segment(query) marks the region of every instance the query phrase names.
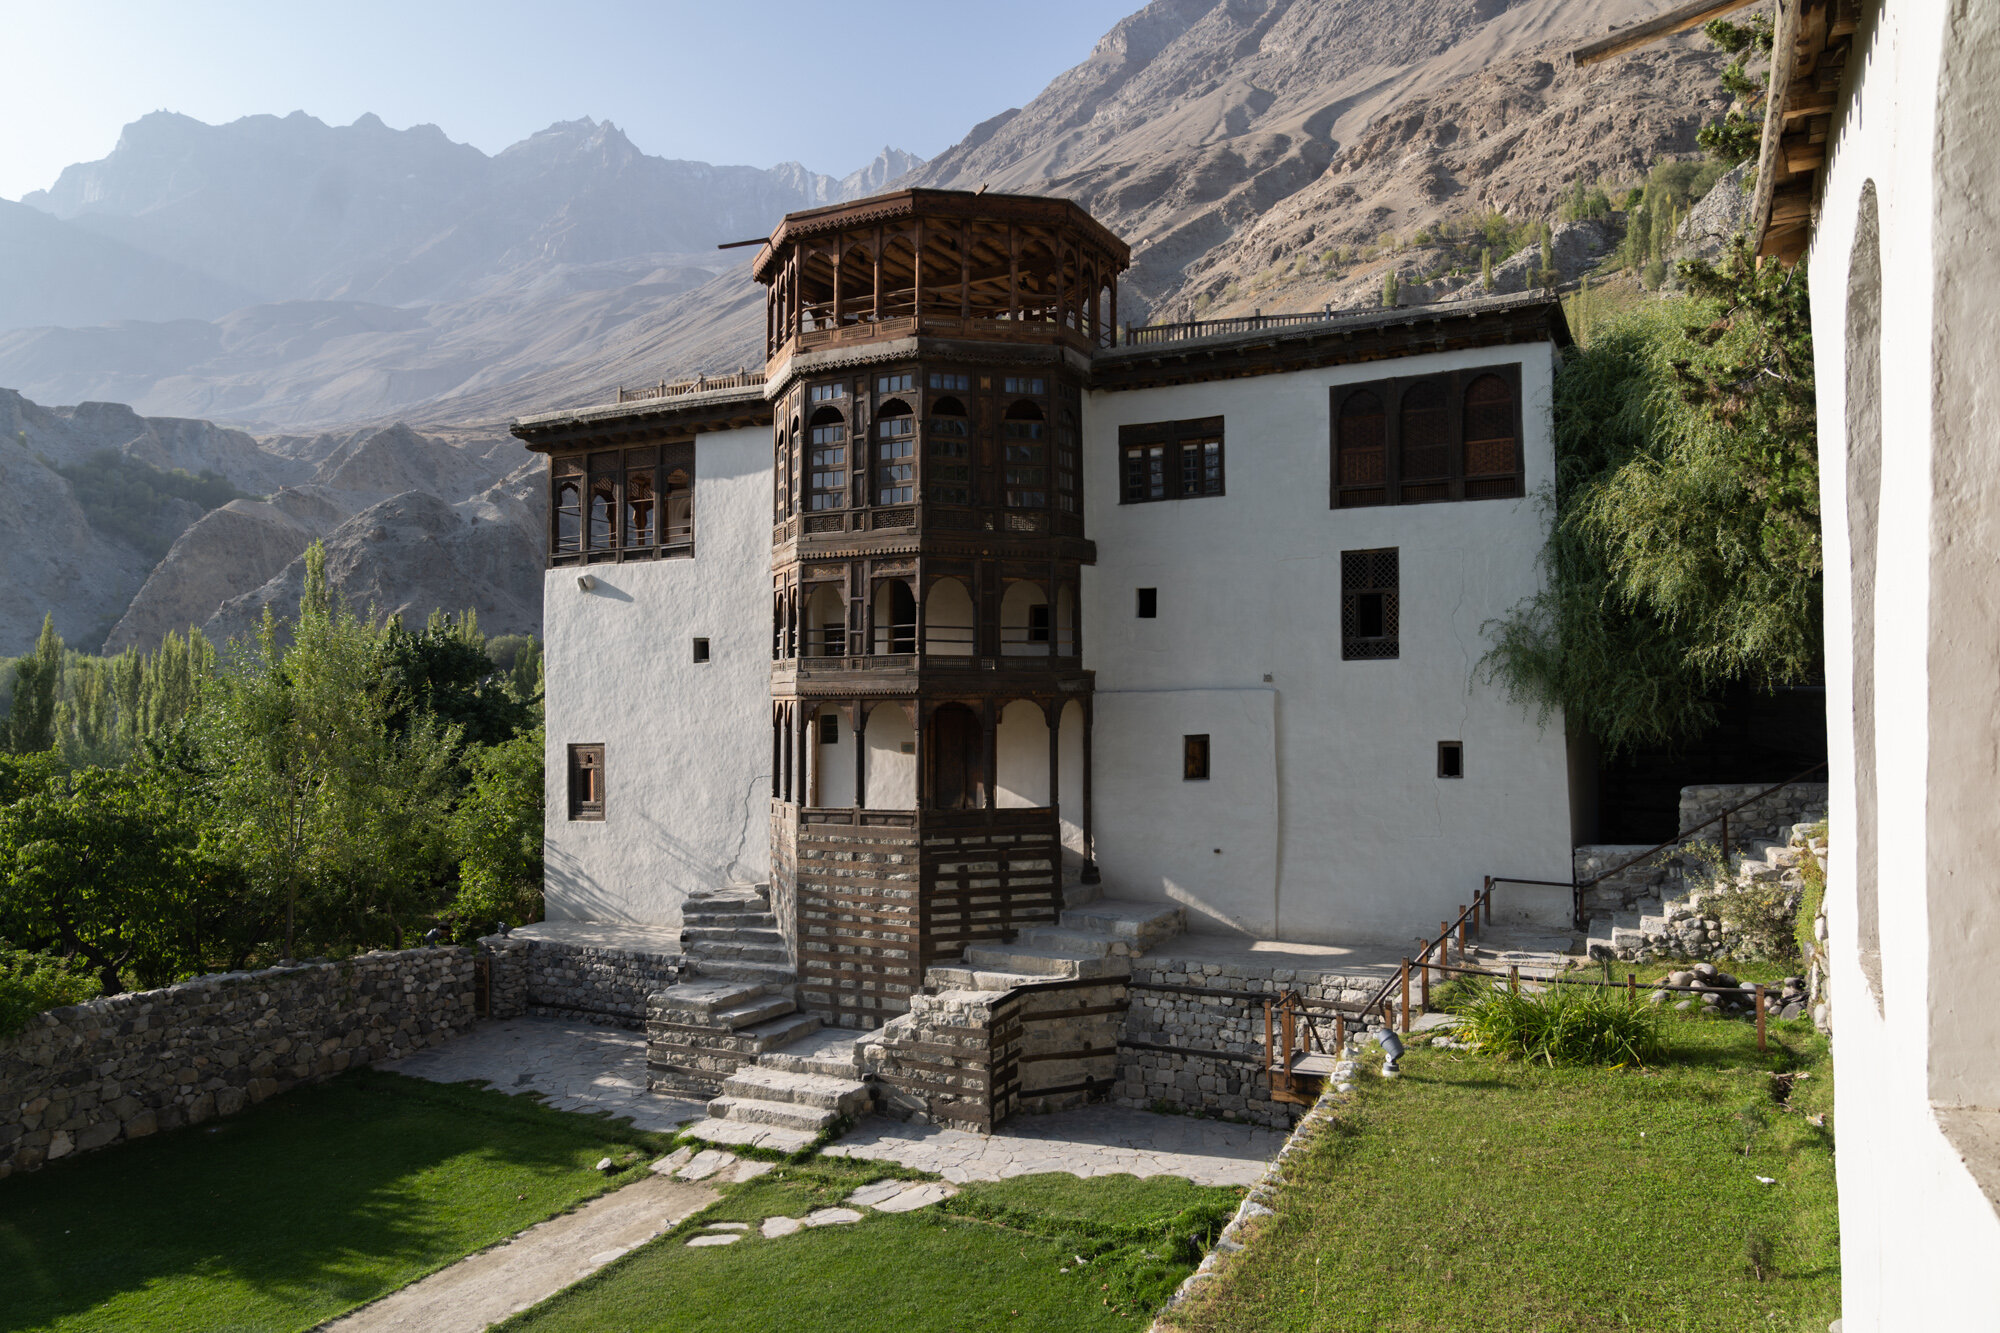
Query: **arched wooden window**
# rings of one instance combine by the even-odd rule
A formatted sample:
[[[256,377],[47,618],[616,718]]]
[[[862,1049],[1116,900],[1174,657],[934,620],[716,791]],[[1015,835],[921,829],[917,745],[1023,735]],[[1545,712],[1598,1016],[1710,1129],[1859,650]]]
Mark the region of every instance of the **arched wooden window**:
[[[583,477],[582,459],[573,456],[556,459],[551,466],[554,477],[554,520],[552,550],[558,556],[580,554],[582,549]]]
[[[1404,388],[1399,407],[1399,502],[1416,503],[1450,499],[1451,441],[1452,425],[1444,380],[1423,378]]]
[[[886,505],[909,504],[914,498],[916,423],[911,407],[905,400],[889,399],[877,410],[876,445],[877,502]]]
[[[1021,399],[1008,408],[1003,421],[1004,473],[1005,505],[1011,508],[1039,509],[1047,507],[1046,424],[1042,407],[1031,401]]]
[[[826,407],[815,412],[810,420],[809,490],[811,510],[816,511],[845,508],[847,504],[847,427],[845,415],[836,408]]]
[[[693,495],[690,476],[685,470],[677,468],[667,474],[663,490],[664,522],[661,539],[665,547],[680,547],[692,544],[694,529],[692,511]]]
[[[1380,505],[1387,503],[1386,448],[1386,422],[1382,399],[1374,392],[1364,389],[1350,392],[1341,403],[1338,416],[1335,467],[1335,507],[1358,507]]]
[[[939,504],[968,505],[971,501],[970,428],[965,404],[955,396],[944,396],[933,401],[926,429],[927,479],[930,502]]]
[[[1514,392],[1508,382],[1497,374],[1484,374],[1473,380],[1465,392],[1463,422],[1463,457],[1464,499],[1514,497],[1522,494]]]
[[[593,553],[614,551],[617,546],[619,457],[616,453],[591,454],[588,537],[588,550]]]

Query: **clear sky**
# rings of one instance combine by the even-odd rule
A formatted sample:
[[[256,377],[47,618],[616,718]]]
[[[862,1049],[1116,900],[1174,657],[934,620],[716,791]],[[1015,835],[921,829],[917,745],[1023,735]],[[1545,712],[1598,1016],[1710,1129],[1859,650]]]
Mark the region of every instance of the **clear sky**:
[[[616,122],[642,151],[662,156],[766,167],[789,159],[836,176],[861,166],[887,143],[927,157],[947,148],[975,123],[1033,97],[1055,74],[1083,60],[1099,37],[1143,0],[1011,0],[983,5],[954,0],[790,0],[628,3],[617,0],[450,0],[260,0],[256,3],[166,0],[0,0],[0,199],[51,185],[64,166],[109,154],[123,125],[153,110],[174,110],[211,123],[301,109],[333,125],[372,111],[395,128],[434,122],[451,138],[492,153],[555,121],[589,117]]]

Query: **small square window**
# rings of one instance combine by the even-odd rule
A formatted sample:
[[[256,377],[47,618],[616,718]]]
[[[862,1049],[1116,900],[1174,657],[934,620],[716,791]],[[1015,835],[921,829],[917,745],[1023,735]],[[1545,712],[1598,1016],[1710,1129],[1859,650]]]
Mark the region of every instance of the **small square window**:
[[[1441,779],[1460,779],[1464,776],[1463,769],[1462,742],[1442,741],[1438,743],[1437,776]]]
[[[905,741],[900,743],[900,753],[905,754],[914,755],[915,751],[915,743],[912,741]]]
[[[696,663],[707,663],[710,659],[710,642],[708,638],[702,637],[697,637],[692,640],[692,660]]]
[[[1185,781],[1204,781],[1209,779],[1210,737],[1206,734],[1183,736],[1183,777]]]
[[[574,821],[602,821],[605,817],[605,747],[601,744],[573,744],[568,747],[568,778],[569,818]]]
[[[1137,608],[1136,613],[1138,618],[1157,618],[1158,597],[1156,588],[1137,588]]]
[[[830,712],[821,714],[818,719],[819,741],[820,745],[836,745],[839,740],[839,714]]]

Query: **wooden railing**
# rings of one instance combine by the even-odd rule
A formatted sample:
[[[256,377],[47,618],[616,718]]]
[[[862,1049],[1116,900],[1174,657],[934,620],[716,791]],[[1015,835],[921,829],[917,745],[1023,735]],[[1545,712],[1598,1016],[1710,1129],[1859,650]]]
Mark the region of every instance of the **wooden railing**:
[[[735,373],[721,376],[699,376],[694,379],[674,382],[661,381],[655,385],[634,389],[618,388],[616,402],[623,403],[663,399],[711,391],[757,387],[761,387],[767,379],[763,370],[739,370]]]
[[[1340,322],[1380,312],[1374,307],[1336,311],[1329,305],[1319,312],[1265,315],[1261,310],[1247,316],[1126,327],[1122,341],[1127,346],[1137,346],[1165,343],[1212,336],[1257,332],[1269,329],[1285,328]]]

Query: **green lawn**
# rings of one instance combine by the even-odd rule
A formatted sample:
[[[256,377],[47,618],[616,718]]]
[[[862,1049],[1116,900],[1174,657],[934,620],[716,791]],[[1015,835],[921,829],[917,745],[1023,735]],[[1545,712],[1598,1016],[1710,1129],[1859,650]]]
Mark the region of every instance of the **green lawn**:
[[[794,1216],[838,1204],[859,1184],[885,1173],[865,1165],[822,1161],[807,1167],[787,1167],[734,1190],[698,1217],[503,1326],[512,1333],[619,1329],[637,1333],[729,1329],[771,1333],[817,1333],[846,1326],[902,1333],[976,1333],[981,1330],[1115,1331],[1141,1330],[1234,1209],[1241,1190],[1198,1187],[1175,1178],[1037,1176],[970,1186],[946,1205],[903,1215],[869,1214],[862,1223],[827,1227],[769,1240],[754,1232],[728,1247],[689,1249],[685,1242],[707,1222]]]
[[[0,1184],[0,1330],[202,1330],[300,1330],[363,1303],[634,1177],[669,1141],[587,1116],[552,1111],[524,1098],[367,1070],[277,1096],[240,1115],[57,1163]],[[603,1157],[626,1158],[631,1165],[607,1178],[591,1168]]]
[[[1273,1217],[1262,1224],[1244,1253],[1174,1317],[1177,1328],[1253,1333],[1423,1330],[1535,1331],[1774,1329],[1821,1333],[1840,1310],[1832,1127],[1810,1122],[1832,1108],[1831,1071],[1826,1042],[1807,1022],[1773,1023],[1771,1050],[1760,1055],[1749,1023],[1677,1016],[1668,1021],[1670,1055],[1652,1070],[1547,1069],[1441,1049],[1412,1048],[1397,1081],[1367,1080],[1332,1125],[1290,1169]],[[1746,1123],[1757,1129],[1746,1157]]]

